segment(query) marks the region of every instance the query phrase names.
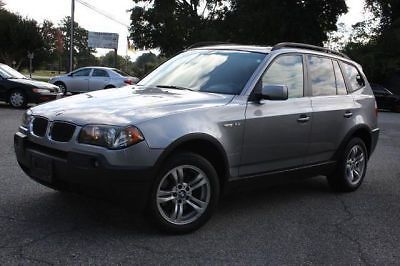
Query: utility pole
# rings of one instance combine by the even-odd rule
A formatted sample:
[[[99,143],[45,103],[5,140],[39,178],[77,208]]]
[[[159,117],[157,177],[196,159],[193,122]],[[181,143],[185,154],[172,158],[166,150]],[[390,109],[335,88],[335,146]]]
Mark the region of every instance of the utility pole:
[[[73,70],[73,59],[74,41],[74,22],[75,4],[75,0],[72,0],[71,5],[71,22],[70,43],[70,61],[69,65],[70,67],[69,71],[72,72]]]

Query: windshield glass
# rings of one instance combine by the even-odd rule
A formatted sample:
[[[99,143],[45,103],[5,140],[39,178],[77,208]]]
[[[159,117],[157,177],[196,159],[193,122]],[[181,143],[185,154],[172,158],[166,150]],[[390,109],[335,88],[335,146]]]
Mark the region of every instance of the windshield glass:
[[[138,83],[138,85],[147,86],[173,87],[178,88],[185,88],[196,91],[229,94],[240,94],[249,79],[266,55],[261,53],[224,50],[194,50],[182,53],[166,62]]]
[[[26,79],[26,76],[23,75],[17,71],[10,67],[6,65],[0,65],[0,74],[3,78],[7,78],[7,79],[11,78],[20,79]]]

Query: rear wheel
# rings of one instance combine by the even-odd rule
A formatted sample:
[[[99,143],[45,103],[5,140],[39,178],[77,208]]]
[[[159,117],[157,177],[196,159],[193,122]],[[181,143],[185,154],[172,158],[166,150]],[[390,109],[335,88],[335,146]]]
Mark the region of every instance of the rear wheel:
[[[202,226],[211,216],[217,205],[219,194],[219,183],[216,171],[212,165],[204,158],[196,154],[190,153],[179,153],[168,160],[157,178],[151,194],[150,205],[151,203],[151,214],[157,224],[165,231],[176,233],[185,233],[193,231]]]
[[[26,107],[27,103],[27,98],[25,94],[22,90],[14,90],[10,92],[8,100],[9,104],[14,108],[21,108]]]
[[[107,89],[115,88],[115,86],[111,85],[109,85],[104,88]]]
[[[363,140],[359,138],[353,138],[346,147],[344,152],[343,157],[339,163],[336,170],[332,175],[328,176],[328,181],[330,185],[335,191],[344,192],[350,192],[354,191],[360,187],[364,179],[367,167],[368,157],[367,149]]]

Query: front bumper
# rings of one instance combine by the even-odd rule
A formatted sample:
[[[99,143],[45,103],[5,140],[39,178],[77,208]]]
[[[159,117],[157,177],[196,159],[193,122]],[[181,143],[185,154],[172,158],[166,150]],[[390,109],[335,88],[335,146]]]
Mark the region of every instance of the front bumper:
[[[58,189],[66,187],[73,190],[76,188],[88,187],[99,188],[115,195],[125,194],[131,199],[144,203],[148,197],[155,176],[154,167],[127,167],[110,165],[106,158],[100,154],[88,152],[75,152],[71,151],[67,152],[40,145],[31,141],[24,133],[18,132],[14,135],[14,147],[18,163],[27,175],[39,183],[52,188]]]
[[[64,96],[63,95],[62,93],[48,93],[44,94],[36,93],[31,93],[31,94],[29,97],[28,101],[32,103],[41,103],[58,99],[60,99]]]

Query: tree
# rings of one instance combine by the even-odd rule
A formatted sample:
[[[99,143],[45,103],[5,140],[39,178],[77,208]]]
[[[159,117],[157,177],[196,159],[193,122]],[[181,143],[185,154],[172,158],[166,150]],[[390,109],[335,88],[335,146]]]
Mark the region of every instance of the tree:
[[[0,9],[3,9],[3,6],[5,6],[5,3],[1,0],[0,1]]]
[[[336,24],[339,16],[347,12],[347,7],[344,0],[305,0],[301,1],[283,0],[232,0],[232,11],[229,12],[226,25],[231,35],[230,39],[234,42],[254,44],[274,44],[279,42],[288,41],[301,42],[318,45],[322,45],[327,40],[329,32],[337,30]]]
[[[97,64],[97,59],[92,53],[97,52],[93,49],[88,47],[88,31],[81,27],[80,27],[78,23],[74,22],[74,43],[73,47],[74,51],[74,67],[79,67],[84,66],[93,65]],[[69,58],[70,44],[71,40],[70,35],[71,19],[70,17],[66,17],[61,21],[59,29],[61,32],[63,37],[64,47],[63,57],[65,61],[65,68],[69,70]]]
[[[133,0],[138,5],[131,10],[131,37],[138,48],[155,48],[160,47],[162,54],[169,56],[198,41],[217,40],[224,40],[224,37],[219,35],[222,31],[220,30],[224,15],[228,10],[224,0]]]
[[[0,35],[4,41],[0,41],[0,60],[11,66],[15,62],[16,64],[16,68],[20,69],[25,60],[27,62],[27,52],[38,52],[43,45],[43,41],[36,21],[24,18],[20,16],[7,11],[8,10],[0,9]]]
[[[344,0],[305,0],[299,1],[285,0],[153,0],[133,0],[137,4],[131,11],[131,37],[138,48],[160,48],[162,53],[168,56],[172,55],[193,43],[204,41],[220,41],[235,42],[247,44],[272,44],[282,41],[297,41],[320,45],[327,40],[328,32],[336,30],[336,23],[339,16],[348,10]]]

